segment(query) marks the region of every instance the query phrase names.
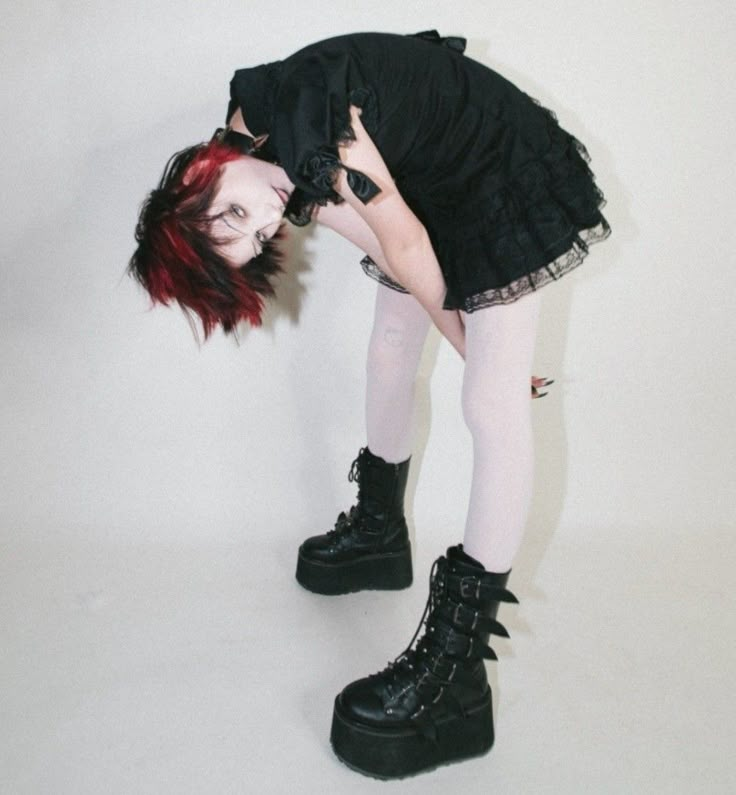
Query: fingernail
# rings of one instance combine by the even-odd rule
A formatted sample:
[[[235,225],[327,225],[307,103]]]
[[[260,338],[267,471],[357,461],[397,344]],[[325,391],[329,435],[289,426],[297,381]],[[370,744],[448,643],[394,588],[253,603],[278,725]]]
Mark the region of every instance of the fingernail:
[[[554,383],[554,379],[548,379],[546,380],[545,381],[545,386]]]
[[[540,398],[545,396],[549,393],[547,392],[543,392],[545,393],[540,393],[536,396]]]

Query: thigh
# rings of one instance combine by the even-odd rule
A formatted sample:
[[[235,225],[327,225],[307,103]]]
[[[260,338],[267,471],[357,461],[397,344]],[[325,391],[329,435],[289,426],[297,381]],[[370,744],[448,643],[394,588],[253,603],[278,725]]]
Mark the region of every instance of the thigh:
[[[431,318],[414,296],[394,290],[379,283],[377,287],[372,337],[374,342],[384,344],[394,349],[405,348],[415,349],[422,348],[431,324]]]
[[[506,380],[523,385],[524,395],[528,396],[541,300],[540,291],[533,291],[511,303],[489,306],[471,313],[461,313],[466,333],[466,377],[472,372],[475,379],[480,375],[499,383]]]

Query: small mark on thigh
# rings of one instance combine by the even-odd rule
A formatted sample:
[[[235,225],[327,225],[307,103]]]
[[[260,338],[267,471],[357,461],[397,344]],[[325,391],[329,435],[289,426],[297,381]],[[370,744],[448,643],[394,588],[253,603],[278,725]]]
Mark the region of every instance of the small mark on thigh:
[[[404,343],[404,335],[401,329],[389,326],[384,333],[384,341],[390,346],[395,348],[402,347]]]

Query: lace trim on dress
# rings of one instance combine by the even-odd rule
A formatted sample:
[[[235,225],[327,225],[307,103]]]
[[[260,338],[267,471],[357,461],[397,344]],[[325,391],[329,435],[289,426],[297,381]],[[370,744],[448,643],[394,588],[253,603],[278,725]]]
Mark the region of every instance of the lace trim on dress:
[[[363,270],[368,276],[390,288],[403,293],[407,294],[410,292],[397,282],[391,279],[375,262],[371,257],[366,255],[360,262]]]
[[[459,306],[444,306],[445,309],[459,309],[467,313],[493,305],[512,303],[527,294],[539,289],[548,283],[559,279],[581,264],[589,252],[589,246],[605,239],[611,234],[611,228],[605,218],[601,217],[601,222],[593,227],[582,230],[578,233],[571,249],[554,260],[506,285],[484,291],[462,299]],[[369,256],[365,256],[360,263],[365,274],[387,287],[399,292],[409,294],[408,290],[388,276]]]
[[[293,225],[299,227],[303,227],[309,224],[312,220],[312,215],[316,204],[327,205],[327,199],[322,202],[309,198],[299,188],[295,188],[292,193],[284,212],[284,217]]]
[[[611,228],[604,217],[595,227],[579,231],[572,248],[551,262],[515,280],[507,285],[490,289],[463,299],[459,307],[444,307],[447,309],[456,308],[469,313],[493,305],[512,303],[527,294],[539,289],[548,283],[557,280],[577,267],[582,263],[589,252],[589,246],[605,239],[611,234]]]
[[[366,88],[358,88],[350,91],[348,95],[348,108],[352,105],[361,109],[361,121],[366,130],[370,133],[374,131],[377,125],[378,119],[378,110],[376,96],[373,90]],[[337,145],[345,144],[350,141],[355,141],[356,137],[347,115],[342,124],[340,131],[337,136]]]

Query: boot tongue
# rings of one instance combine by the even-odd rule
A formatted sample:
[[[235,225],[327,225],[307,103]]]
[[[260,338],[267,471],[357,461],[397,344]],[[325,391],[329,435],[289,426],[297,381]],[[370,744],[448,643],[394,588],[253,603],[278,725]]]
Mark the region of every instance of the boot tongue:
[[[470,573],[477,573],[486,571],[481,563],[464,552],[462,543],[455,546],[448,548],[446,555],[452,566],[457,570],[471,569]]]
[[[488,586],[496,587],[505,589],[511,572],[497,573],[487,571],[481,563],[464,552],[461,544],[447,549],[447,556],[449,573],[453,582],[450,588],[454,591],[461,587],[455,577],[463,580],[474,579]],[[468,584],[465,588],[471,588]]]

